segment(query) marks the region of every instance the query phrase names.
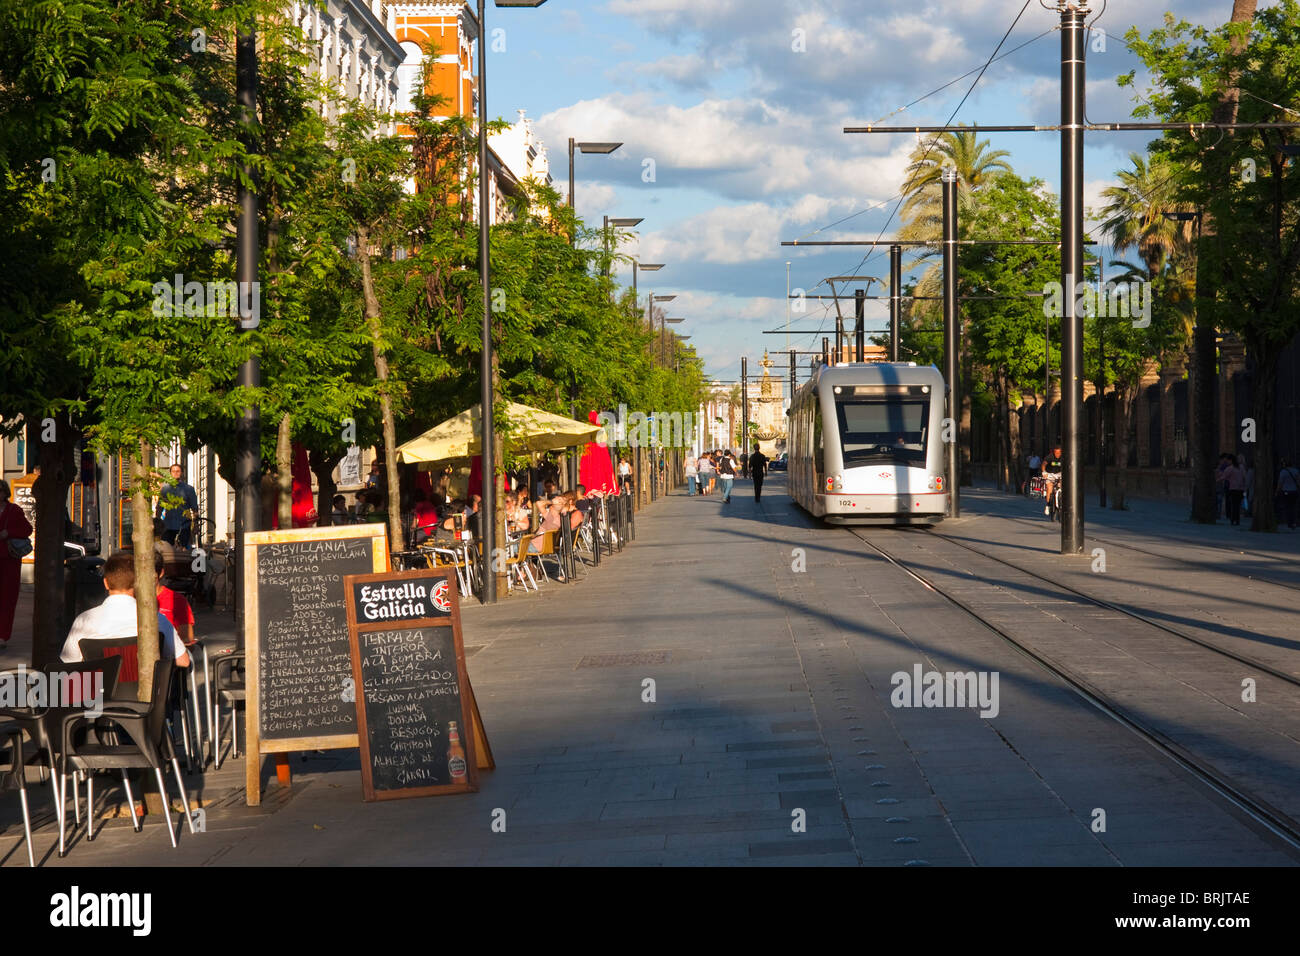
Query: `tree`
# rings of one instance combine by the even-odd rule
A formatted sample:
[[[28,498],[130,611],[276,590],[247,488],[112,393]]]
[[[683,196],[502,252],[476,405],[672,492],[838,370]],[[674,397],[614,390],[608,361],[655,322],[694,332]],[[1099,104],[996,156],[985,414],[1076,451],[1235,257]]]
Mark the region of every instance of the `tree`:
[[[1204,135],[1172,132],[1152,145],[1188,171],[1180,198],[1202,211],[1197,274],[1195,379],[1199,390],[1213,383],[1213,328],[1222,327],[1238,333],[1254,362],[1255,486],[1252,530],[1273,530],[1273,447],[1277,367],[1281,352],[1300,330],[1300,183],[1289,170],[1283,146],[1295,141],[1294,131],[1284,129],[1242,130],[1207,142]],[[1287,122],[1293,119],[1287,110],[1272,105],[1300,100],[1300,3],[1286,0],[1256,13],[1250,22],[1234,22],[1212,31],[1168,18],[1165,27],[1143,38],[1130,30],[1131,45],[1152,73],[1154,88],[1147,105],[1134,113],[1184,121],[1238,119],[1244,122]],[[1213,521],[1212,438],[1194,446],[1194,518]],[[1213,422],[1213,399],[1197,391],[1195,413],[1201,423]],[[1245,160],[1261,165],[1257,179],[1240,174]]]

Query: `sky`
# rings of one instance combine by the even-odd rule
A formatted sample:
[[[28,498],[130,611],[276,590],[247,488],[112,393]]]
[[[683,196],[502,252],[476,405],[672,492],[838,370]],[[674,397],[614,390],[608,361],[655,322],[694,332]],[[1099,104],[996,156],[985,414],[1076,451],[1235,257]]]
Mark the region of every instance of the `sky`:
[[[832,303],[809,300],[787,340],[787,313],[787,265],[790,289],[828,295],[826,276],[888,276],[887,249],[782,247],[782,240],[890,239],[898,225],[894,210],[915,135],[844,135],[845,125],[943,125],[961,103],[953,122],[1030,124],[1059,122],[1060,14],[1032,0],[1020,16],[1023,0],[550,0],[536,9],[488,9],[488,36],[498,41],[488,56],[488,112],[513,121],[523,108],[547,146],[555,187],[567,191],[567,140],[624,142],[613,154],[576,156],[576,213],[590,225],[605,216],[645,218],[619,251],[665,268],[639,277],[639,293],[676,294],[666,308],[714,378],[738,381],[742,354],[754,369],[764,349],[816,349],[835,321]],[[1162,25],[1167,9],[1194,23],[1217,25],[1231,14],[1232,0],[1092,0],[1093,39],[1087,58],[1087,115],[1092,122],[1128,120],[1136,102],[1134,89],[1119,89],[1115,78],[1140,66],[1122,39],[1132,25],[1144,34]],[[1153,133],[1089,133],[1085,149],[1085,202],[1093,207],[1133,151],[1143,152]],[[986,136],[1022,176],[1036,177],[1059,193],[1059,133],[993,133]],[[883,328],[888,302],[867,304],[868,328]],[[1015,26],[965,102],[961,100],[1014,21]],[[621,283],[631,285],[630,265],[618,272]]]

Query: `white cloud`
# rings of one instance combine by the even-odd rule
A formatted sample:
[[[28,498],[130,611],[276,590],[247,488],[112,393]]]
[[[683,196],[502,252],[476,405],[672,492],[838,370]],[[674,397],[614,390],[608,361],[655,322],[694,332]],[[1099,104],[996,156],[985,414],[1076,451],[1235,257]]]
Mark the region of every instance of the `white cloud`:
[[[670,186],[707,186],[734,200],[795,193],[812,189],[870,200],[886,198],[901,180],[911,142],[885,142],[845,136],[836,117],[791,110],[759,100],[709,98],[683,108],[648,94],[616,94],[593,100],[585,100],[539,118],[537,125],[544,140],[559,142],[572,129],[582,129],[587,137],[624,141],[625,147],[584,175],[642,183],[646,159],[654,160],[655,184]],[[892,150],[887,153],[867,152],[871,148]]]

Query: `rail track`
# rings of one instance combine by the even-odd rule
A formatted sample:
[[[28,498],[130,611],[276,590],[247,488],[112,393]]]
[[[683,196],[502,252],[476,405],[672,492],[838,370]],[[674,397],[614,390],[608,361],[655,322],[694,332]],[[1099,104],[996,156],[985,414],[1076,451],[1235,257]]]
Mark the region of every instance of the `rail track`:
[[[1102,691],[1002,628],[984,618],[980,613],[933,581],[913,565],[869,538],[862,528],[848,527],[847,531],[888,562],[932,592],[961,610],[1012,648],[1050,673],[1088,703],[1135,734],[1202,784],[1243,813],[1296,854],[1300,854],[1300,822],[1251,793],[1148,723],[1111,699]],[[1112,604],[1100,600],[934,532],[922,532],[960,546],[1107,609],[1125,613],[1149,625],[1239,661],[1244,658]],[[1300,680],[1254,662],[1248,662],[1289,683],[1300,686]]]

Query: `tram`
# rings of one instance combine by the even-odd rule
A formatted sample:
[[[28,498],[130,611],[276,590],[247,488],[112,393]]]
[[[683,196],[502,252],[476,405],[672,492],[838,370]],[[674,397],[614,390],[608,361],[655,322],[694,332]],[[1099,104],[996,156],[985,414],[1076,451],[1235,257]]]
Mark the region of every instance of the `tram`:
[[[932,524],[944,518],[947,502],[942,425],[946,390],[941,373],[933,366],[919,367],[914,363],[852,363],[835,366],[821,365],[793,397],[789,410],[789,494],[810,514],[836,524]]]

